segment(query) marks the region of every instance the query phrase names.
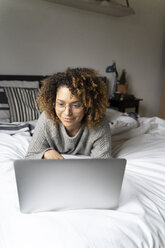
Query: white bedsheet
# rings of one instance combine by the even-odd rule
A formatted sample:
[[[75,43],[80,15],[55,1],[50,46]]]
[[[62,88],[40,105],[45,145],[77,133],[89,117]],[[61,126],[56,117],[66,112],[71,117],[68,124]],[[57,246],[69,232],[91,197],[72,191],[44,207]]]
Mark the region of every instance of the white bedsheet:
[[[126,248],[165,248],[165,121],[158,118],[140,118],[140,126],[120,134],[114,135],[112,141],[114,157],[122,157],[127,159],[127,165],[121,195],[120,204],[118,210],[75,210],[56,212],[48,212],[33,214],[24,214],[20,213],[19,208],[15,180],[13,166],[13,160],[23,158],[27,150],[29,142],[31,138],[27,133],[18,134],[11,136],[7,134],[0,134],[0,248]]]

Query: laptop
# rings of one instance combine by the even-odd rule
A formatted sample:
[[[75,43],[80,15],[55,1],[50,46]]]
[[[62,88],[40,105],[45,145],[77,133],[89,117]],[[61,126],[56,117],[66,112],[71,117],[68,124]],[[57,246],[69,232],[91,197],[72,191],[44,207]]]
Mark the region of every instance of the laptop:
[[[47,160],[43,159],[41,160],[15,160],[14,164],[17,187],[19,203],[21,212],[26,213],[32,213],[44,211],[72,210],[75,209],[115,209],[118,207],[121,188],[126,164],[126,159],[71,159]]]

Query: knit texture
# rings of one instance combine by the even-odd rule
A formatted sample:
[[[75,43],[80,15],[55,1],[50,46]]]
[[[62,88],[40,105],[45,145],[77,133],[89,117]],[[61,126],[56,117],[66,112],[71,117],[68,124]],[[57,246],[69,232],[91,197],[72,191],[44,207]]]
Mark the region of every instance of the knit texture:
[[[59,123],[58,126],[54,126],[52,120],[48,119],[44,111],[40,116],[37,122],[35,129],[34,134],[30,143],[27,154],[25,158],[28,159],[41,159],[46,151],[50,149],[54,149],[61,154],[83,155],[90,156],[93,158],[111,158],[111,140],[110,127],[108,122],[105,118],[102,122],[100,127],[94,127],[91,131],[87,128],[80,128],[78,132],[74,137],[70,137],[67,133],[65,128],[62,123]]]

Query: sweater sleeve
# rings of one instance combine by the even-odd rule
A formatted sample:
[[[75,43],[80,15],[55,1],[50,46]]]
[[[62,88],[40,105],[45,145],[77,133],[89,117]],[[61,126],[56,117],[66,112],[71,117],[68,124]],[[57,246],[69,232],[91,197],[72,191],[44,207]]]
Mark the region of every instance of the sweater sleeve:
[[[107,158],[111,158],[111,136],[110,127],[108,122],[105,118],[101,126],[99,128],[95,128],[95,129],[92,136],[93,140],[93,145],[91,151],[91,157],[94,158],[101,158],[105,159]]]
[[[45,113],[42,113],[39,118],[37,122],[33,136],[29,146],[27,154],[26,153],[25,159],[41,159],[46,151],[53,148],[50,147],[46,138],[46,131],[47,117],[46,119]]]

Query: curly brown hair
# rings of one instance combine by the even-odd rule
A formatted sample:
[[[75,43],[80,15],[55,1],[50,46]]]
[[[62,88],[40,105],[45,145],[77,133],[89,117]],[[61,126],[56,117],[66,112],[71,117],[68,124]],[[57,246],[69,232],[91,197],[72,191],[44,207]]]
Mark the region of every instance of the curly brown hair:
[[[76,68],[74,69],[68,68],[65,72],[61,73],[57,73],[53,75],[48,77],[42,81],[42,85],[37,101],[40,107],[40,112],[45,111],[47,117],[53,120],[55,126],[59,124],[59,120],[56,114],[54,105],[56,101],[56,95],[59,88],[64,86],[69,88],[72,94],[78,98],[82,103],[84,107],[85,113],[85,117],[84,115],[83,122],[84,126],[90,129],[95,126],[99,126],[105,114],[108,103],[107,85],[99,75],[97,71],[93,69],[85,68]]]

